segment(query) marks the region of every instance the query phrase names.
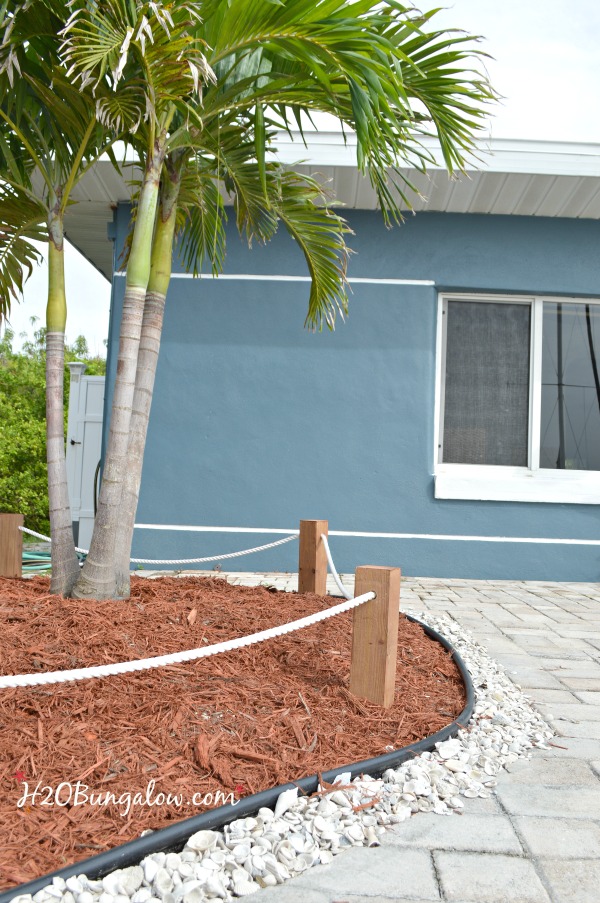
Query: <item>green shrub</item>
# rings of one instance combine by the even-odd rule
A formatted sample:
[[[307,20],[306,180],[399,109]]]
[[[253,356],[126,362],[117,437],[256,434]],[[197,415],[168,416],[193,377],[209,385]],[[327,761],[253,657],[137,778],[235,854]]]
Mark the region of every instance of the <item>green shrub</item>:
[[[24,514],[26,527],[48,535],[49,528],[45,427],[45,329],[35,330],[33,340],[26,342],[21,352],[13,350],[14,332],[7,328],[0,340],[0,512]],[[77,360],[87,363],[86,373],[93,375],[104,375],[106,360],[90,356],[85,338],[81,335],[65,350],[66,363]],[[65,365],[65,427],[68,407],[69,371]]]

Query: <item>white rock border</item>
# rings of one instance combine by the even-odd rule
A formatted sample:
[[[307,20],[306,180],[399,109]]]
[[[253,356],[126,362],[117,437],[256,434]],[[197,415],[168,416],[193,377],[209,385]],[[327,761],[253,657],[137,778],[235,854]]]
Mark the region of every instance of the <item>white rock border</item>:
[[[224,827],[222,831],[202,830],[190,837],[181,853],[153,853],[137,865],[115,871],[99,880],[88,879],[84,874],[66,879],[54,878],[52,883],[34,895],[16,895],[10,903],[160,903],[204,903],[211,900],[231,900],[258,892],[262,887],[275,886],[317,864],[327,864],[341,851],[352,846],[377,846],[384,830],[422,811],[448,816],[465,806],[461,798],[489,797],[496,785],[496,776],[503,766],[530,755],[534,747],[547,748],[546,741],[555,734],[518,686],[512,683],[503,670],[458,622],[448,616],[406,612],[445,636],[461,656],[470,672],[476,695],[475,710],[467,728],[459,730],[457,737],[437,744],[435,752],[425,752],[376,779],[365,774],[350,781],[350,773],[338,775],[335,790],[326,790],[313,797],[298,797],[298,789],[286,790],[279,796],[274,811],[262,807],[255,817],[241,818]]]

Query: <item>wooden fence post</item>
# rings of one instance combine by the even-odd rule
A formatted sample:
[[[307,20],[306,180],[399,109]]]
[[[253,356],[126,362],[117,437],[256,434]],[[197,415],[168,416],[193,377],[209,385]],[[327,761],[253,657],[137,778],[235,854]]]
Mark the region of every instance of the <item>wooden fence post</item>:
[[[24,516],[20,514],[2,514],[0,516],[0,576],[7,577],[22,577],[22,556],[23,536],[22,531],[17,528],[24,525]]]
[[[387,708],[391,706],[394,700],[397,652],[401,573],[399,568],[364,566],[356,569],[354,596],[358,596],[370,591],[376,592],[376,598],[357,607],[353,612],[353,627],[350,678],[349,686],[350,692]]]
[[[310,592],[326,596],[327,559],[324,545],[320,538],[322,534],[328,535],[328,520],[300,520],[299,551],[298,592]]]

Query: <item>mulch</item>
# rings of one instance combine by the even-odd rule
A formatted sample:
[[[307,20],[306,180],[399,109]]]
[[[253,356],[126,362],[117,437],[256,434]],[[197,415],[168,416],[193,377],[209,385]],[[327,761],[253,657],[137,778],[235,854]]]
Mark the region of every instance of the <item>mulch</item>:
[[[385,710],[348,692],[352,612],[277,639],[193,662],[123,676],[0,691],[0,891],[129,841],[146,829],[156,829],[206,810],[217,791],[235,798],[408,745],[442,728],[461,712],[466,702],[461,678],[448,653],[416,624],[400,617],[395,705]],[[337,604],[339,599],[230,585],[218,576],[211,578],[134,578],[129,602],[77,601],[50,595],[47,578],[24,580],[0,578],[0,673],[4,675],[59,670],[149,657],[210,644],[281,624]],[[120,803],[84,803],[84,792],[106,802],[108,792]],[[126,805],[136,792],[155,804]],[[161,801],[159,794],[181,795],[181,803]],[[81,805],[72,804],[78,780]],[[22,799],[39,785],[37,799]]]

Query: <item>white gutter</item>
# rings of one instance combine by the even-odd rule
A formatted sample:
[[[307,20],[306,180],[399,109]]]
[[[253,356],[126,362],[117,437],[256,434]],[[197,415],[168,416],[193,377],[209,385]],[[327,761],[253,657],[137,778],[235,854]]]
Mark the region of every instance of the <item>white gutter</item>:
[[[516,139],[479,139],[475,146],[476,157],[467,166],[467,171],[479,171],[495,173],[587,177],[600,177],[600,144]],[[356,168],[356,136],[352,133],[346,135],[346,141],[340,131],[321,131],[317,132],[306,130],[307,147],[299,132],[292,132],[292,138],[285,132],[279,133],[276,143],[277,156],[282,163],[290,165],[299,163],[313,167]],[[433,170],[444,169],[438,143],[434,138],[425,138],[422,143],[434,156],[438,163],[429,167]],[[128,150],[124,163],[135,163],[135,156]],[[117,159],[124,159],[116,149]]]

